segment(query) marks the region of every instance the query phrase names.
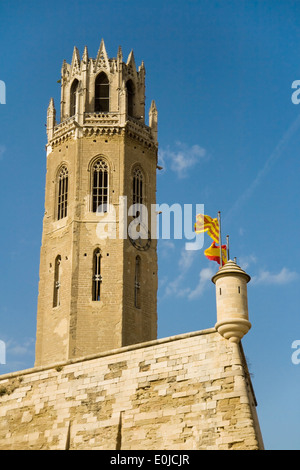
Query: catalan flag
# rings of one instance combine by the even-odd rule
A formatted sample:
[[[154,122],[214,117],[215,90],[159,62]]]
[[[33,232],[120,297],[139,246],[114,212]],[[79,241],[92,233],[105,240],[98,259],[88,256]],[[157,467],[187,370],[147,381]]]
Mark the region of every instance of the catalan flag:
[[[215,244],[217,243],[213,242],[211,246],[207,249],[204,252],[205,256],[210,260],[215,261],[219,264],[221,264],[220,261],[220,247]],[[227,247],[226,245],[222,245],[222,267],[227,261]]]
[[[214,242],[219,243],[219,225],[218,218],[213,218],[209,216],[202,214],[198,214],[196,217],[196,222],[194,228],[196,233],[202,233],[207,231],[208,235],[212,238]]]

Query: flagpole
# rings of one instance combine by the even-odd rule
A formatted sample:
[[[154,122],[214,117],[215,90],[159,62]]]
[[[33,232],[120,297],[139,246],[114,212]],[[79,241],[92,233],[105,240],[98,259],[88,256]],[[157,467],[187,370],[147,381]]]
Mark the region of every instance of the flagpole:
[[[220,254],[220,267],[224,266],[223,265],[222,254],[222,245],[221,228],[221,213],[222,212],[218,211],[218,215],[219,231],[219,238]]]
[[[227,253],[227,262],[230,258],[229,245],[229,235],[226,236]]]

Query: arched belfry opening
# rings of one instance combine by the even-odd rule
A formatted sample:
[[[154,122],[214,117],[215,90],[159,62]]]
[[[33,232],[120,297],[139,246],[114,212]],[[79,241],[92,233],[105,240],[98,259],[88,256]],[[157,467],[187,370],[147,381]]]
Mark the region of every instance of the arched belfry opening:
[[[95,112],[109,112],[109,97],[110,99],[109,81],[107,76],[104,72],[100,72],[96,78],[95,83]]]
[[[76,78],[72,83],[70,91],[70,116],[74,116],[76,114],[77,98],[77,94],[79,83],[79,82]]]
[[[127,97],[127,114],[132,117],[134,117],[134,106],[135,88],[133,82],[130,78],[126,83]]]

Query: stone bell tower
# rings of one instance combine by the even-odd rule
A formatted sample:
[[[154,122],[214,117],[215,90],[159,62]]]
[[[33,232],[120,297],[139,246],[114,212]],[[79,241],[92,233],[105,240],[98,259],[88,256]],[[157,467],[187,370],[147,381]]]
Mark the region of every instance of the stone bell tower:
[[[50,100],[47,115],[47,166],[43,231],[40,261],[40,275],[37,319],[36,366],[94,354],[128,345],[155,339],[157,332],[157,265],[156,242],[147,230],[141,230],[139,209],[143,206],[150,212],[151,204],[156,204],[157,132],[157,110],[153,100],[149,111],[149,125],[145,125],[145,68],[143,62],[137,70],[132,51],[125,64],[120,47],[116,58],[108,58],[103,39],[96,58],[90,58],[86,47],[81,58],[75,47],[71,64],[63,62],[61,74],[61,93],[60,122],[56,123],[56,112],[53,99]],[[133,224],[135,230],[128,235],[127,227]],[[133,209],[128,217],[128,209],[133,205]]]

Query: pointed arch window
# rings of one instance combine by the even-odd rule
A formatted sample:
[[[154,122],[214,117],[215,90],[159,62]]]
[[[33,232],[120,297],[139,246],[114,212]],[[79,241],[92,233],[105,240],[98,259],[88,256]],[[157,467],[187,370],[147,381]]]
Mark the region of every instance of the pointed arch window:
[[[103,159],[99,159],[94,162],[92,169],[92,212],[107,212],[108,200],[109,183],[108,164]]]
[[[134,169],[133,174],[133,204],[143,204],[144,196],[144,177],[141,169],[139,167]]]
[[[76,78],[71,85],[70,94],[70,117],[75,115],[76,113],[77,97],[77,93],[79,82]]]
[[[92,296],[92,300],[95,301],[100,301],[101,297],[101,285],[102,281],[101,268],[101,251],[99,248],[94,251],[93,260],[93,277]]]
[[[127,94],[127,114],[132,117],[134,116],[134,96],[135,92],[134,87],[132,80],[128,80],[126,84]]]
[[[137,256],[135,260],[135,276],[134,295],[134,305],[135,307],[140,309],[141,307],[141,299],[140,301],[141,293],[141,267],[141,260],[140,256]]]
[[[68,170],[66,166],[63,166],[60,171],[58,175],[58,189],[57,216],[58,220],[59,220],[67,216],[68,196]]]
[[[53,303],[53,307],[58,307],[60,304],[60,288],[61,264],[61,257],[62,256],[58,255],[55,260],[54,279],[54,286]]]
[[[109,112],[109,81],[107,75],[103,72],[101,72],[97,77],[95,83],[95,112]]]

